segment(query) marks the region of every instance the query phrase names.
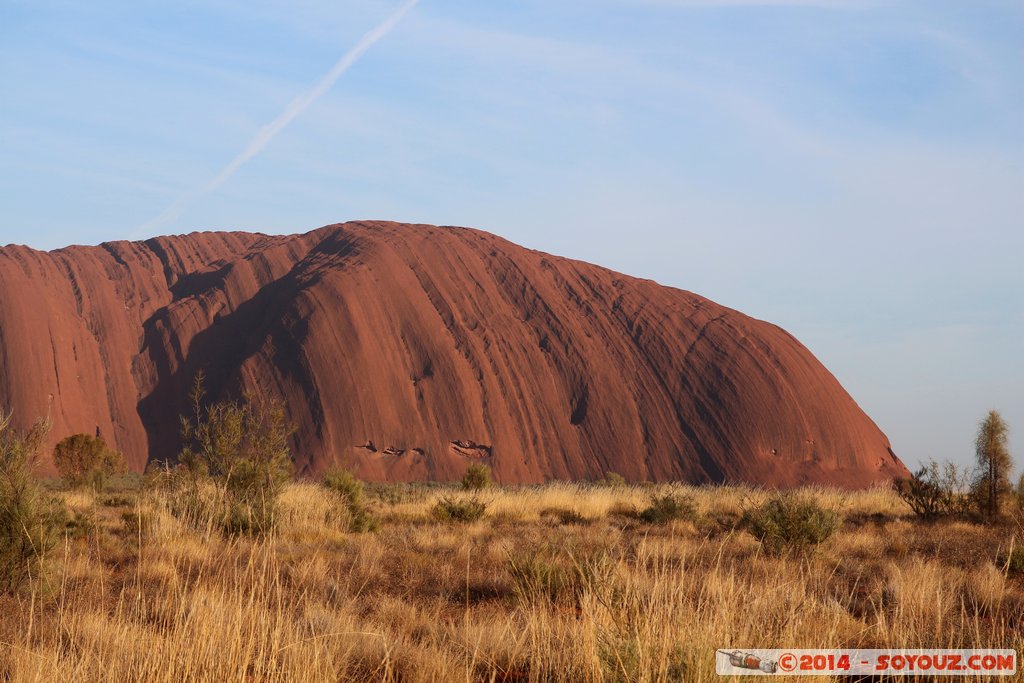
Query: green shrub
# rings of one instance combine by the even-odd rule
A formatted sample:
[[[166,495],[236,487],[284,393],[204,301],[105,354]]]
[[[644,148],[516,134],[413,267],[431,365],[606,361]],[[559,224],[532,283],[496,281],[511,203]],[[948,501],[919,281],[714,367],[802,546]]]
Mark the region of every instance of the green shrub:
[[[607,472],[604,478],[597,482],[598,485],[616,488],[621,488],[627,486],[627,482],[623,476],[615,472]]]
[[[469,465],[461,481],[462,488],[466,490],[481,490],[487,488],[491,485],[491,473],[489,467],[482,464],[474,463]]]
[[[667,493],[660,496],[653,496],[649,507],[640,512],[639,518],[646,523],[663,525],[675,520],[693,520],[696,516],[696,507],[693,500],[687,495]]]
[[[749,533],[759,540],[766,552],[777,554],[787,551],[803,551],[813,548],[831,537],[841,527],[842,517],[838,512],[824,508],[812,497],[791,493],[785,493],[773,497],[759,507],[746,511],[742,520]]]
[[[368,493],[383,505],[392,506],[403,504],[422,502],[430,497],[434,488],[442,485],[435,482],[395,482],[391,483],[378,483],[368,485]]]
[[[280,403],[246,400],[219,402],[204,406],[203,376],[200,372],[196,379],[192,393],[194,417],[181,417],[182,441],[186,444],[178,458],[185,471],[185,495],[201,496],[201,482],[209,477],[216,483],[221,495],[219,503],[221,522],[229,533],[265,533],[274,526],[277,498],[282,488],[292,477],[292,466],[288,438],[292,432]]]
[[[89,486],[97,490],[102,490],[108,478],[115,475],[124,473],[127,469],[123,455],[107,446],[103,439],[82,433],[66,437],[57,444],[53,452],[54,463],[65,484],[71,487]]]
[[[225,502],[225,512],[221,522],[224,530],[231,535],[257,535],[264,534],[273,528],[276,522],[276,500],[272,498],[240,498],[228,497]]]
[[[356,533],[363,533],[377,530],[377,522],[370,513],[364,501],[364,484],[351,471],[339,469],[328,471],[322,484],[341,498],[349,513],[349,531]]]
[[[538,514],[542,519],[549,518],[553,518],[566,525],[584,525],[591,522],[575,509],[567,508],[550,507],[542,509]]]
[[[559,562],[545,550],[527,551],[509,557],[507,567],[512,579],[515,592],[524,604],[535,605],[540,599],[555,602],[566,596],[574,596],[578,592],[576,578],[571,567]]]
[[[67,510],[56,501],[45,496],[32,472],[50,425],[48,420],[40,419],[26,433],[19,432],[10,426],[10,415],[0,414],[0,593],[8,593],[17,591],[33,580],[44,578],[48,556],[59,540],[67,519]]]
[[[361,505],[364,497],[364,484],[351,471],[342,469],[333,469],[326,474],[323,481],[323,485],[330,490],[336,492],[348,505]]]
[[[1006,572],[1020,576],[1024,576],[1024,547],[1020,546],[1015,546],[1007,555],[1005,562]]]
[[[600,633],[597,642],[597,652],[602,671],[602,679],[611,683],[627,683],[642,680],[644,676],[644,658],[638,640],[634,637],[622,637],[613,632],[607,631]],[[682,678],[671,678],[667,680],[679,681],[686,680]]]
[[[600,551],[577,557],[564,548],[556,550],[545,544],[537,548],[526,550],[509,555],[507,565],[515,592],[523,603],[532,607],[541,601],[557,602],[564,601],[578,603],[585,592],[595,593],[608,607],[618,602],[613,581],[615,564],[606,551]]]
[[[349,531],[353,533],[364,533],[373,532],[377,530],[379,526],[378,520],[364,507],[356,509],[350,509],[349,527]]]
[[[486,504],[476,498],[460,500],[444,495],[432,508],[431,513],[434,518],[441,521],[472,522],[480,520],[486,512]]]

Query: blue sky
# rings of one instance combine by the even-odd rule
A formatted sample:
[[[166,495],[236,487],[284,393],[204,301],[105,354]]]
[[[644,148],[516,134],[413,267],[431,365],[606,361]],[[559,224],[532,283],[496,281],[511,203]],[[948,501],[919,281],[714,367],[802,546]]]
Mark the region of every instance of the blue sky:
[[[1024,2],[1005,0],[525,0],[502,2],[422,0],[327,91],[215,190],[195,196],[296,98],[309,90],[361,37],[397,10],[395,0],[262,0],[124,1],[4,0],[0,7],[0,240],[43,248],[205,229],[301,232],[332,222],[368,218],[476,226],[522,244],[691,290],[787,328],[809,346],[889,435],[896,451],[911,465],[928,456],[970,462],[975,424],[989,408],[1000,408],[1018,434],[1024,429],[1024,45]],[[1024,463],[1024,439],[1016,438],[1015,455]],[[172,217],[163,212],[190,197]]]

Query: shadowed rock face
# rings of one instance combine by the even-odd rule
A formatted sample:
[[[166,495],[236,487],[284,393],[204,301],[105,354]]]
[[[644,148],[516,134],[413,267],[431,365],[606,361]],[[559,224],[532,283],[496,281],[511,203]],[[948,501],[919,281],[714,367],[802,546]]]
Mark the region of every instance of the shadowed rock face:
[[[361,476],[376,480],[454,479],[472,462],[486,462],[502,483],[593,478],[614,470],[633,480],[708,482],[740,481],[779,486],[826,482],[855,488],[907,473],[885,437],[813,355],[785,331],[694,295],[591,265],[522,248],[482,231],[362,221],[332,226],[299,236],[205,233],[42,252],[16,246],[0,248],[0,406],[9,406],[22,425],[50,410],[54,426],[51,443],[74,432],[99,432],[125,453],[133,469],[178,452],[178,414],[188,412],[186,394],[196,371],[204,370],[212,399],[248,394],[283,399],[297,430],[293,443],[298,471],[313,475],[336,463],[357,468]]]

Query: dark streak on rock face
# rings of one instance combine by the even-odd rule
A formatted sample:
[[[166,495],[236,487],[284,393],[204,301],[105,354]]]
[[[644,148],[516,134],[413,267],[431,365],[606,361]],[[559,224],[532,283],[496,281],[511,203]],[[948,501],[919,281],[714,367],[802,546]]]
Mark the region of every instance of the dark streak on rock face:
[[[148,459],[172,456],[178,451],[178,415],[187,411],[186,391],[197,370],[206,372],[211,399],[249,395],[281,398],[298,429],[293,440],[298,470],[313,475],[338,462],[373,480],[457,479],[470,458],[486,461],[501,482],[538,482],[553,478],[592,479],[614,470],[633,480],[754,483],[782,486],[823,482],[858,488],[906,472],[885,437],[813,355],[788,333],[691,293],[624,276],[596,266],[526,250],[487,233],[459,228],[362,222],[326,227],[305,235],[278,237],[244,233],[204,233],[42,252],[16,246],[0,248],[0,405],[12,408],[22,425],[47,411],[47,395],[52,393],[53,442],[71,433],[101,431],[141,470]]]

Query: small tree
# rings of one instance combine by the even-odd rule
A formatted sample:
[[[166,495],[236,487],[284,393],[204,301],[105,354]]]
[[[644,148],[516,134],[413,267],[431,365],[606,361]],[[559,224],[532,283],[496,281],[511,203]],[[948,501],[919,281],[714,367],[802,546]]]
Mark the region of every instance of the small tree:
[[[10,426],[10,415],[0,413],[0,592],[10,592],[19,588],[27,581],[38,578],[45,566],[45,560],[59,538],[61,523],[60,508],[45,498],[32,472],[50,425],[48,419],[39,419],[26,433],[19,432]]]
[[[490,470],[486,465],[474,463],[469,465],[461,481],[462,488],[466,490],[479,490],[487,488],[491,485],[491,475]]]
[[[1008,445],[1009,427],[998,411],[991,410],[980,424],[975,443],[975,449],[978,466],[978,477],[975,483],[975,489],[982,502],[984,514],[991,520],[1000,516],[1002,499],[1013,490],[1009,478],[1013,465]]]
[[[893,489],[902,500],[920,517],[929,518],[946,515],[963,514],[969,509],[970,499],[966,491],[969,475],[950,461],[946,461],[942,467],[935,460],[928,460],[911,477],[893,480]]]
[[[221,485],[228,505],[226,526],[233,531],[264,532],[273,525],[277,497],[285,483],[292,477],[292,466],[288,438],[291,433],[281,404],[248,400],[220,402],[204,406],[204,376],[198,373],[191,394],[194,418],[181,417],[181,434],[185,446],[179,456],[179,461],[192,475],[194,480],[210,476]]]
[[[107,447],[103,439],[86,434],[78,434],[64,438],[54,449],[53,456],[54,463],[63,480],[72,487],[89,485],[100,491],[108,477],[123,473],[126,469],[124,458],[120,453]]]

